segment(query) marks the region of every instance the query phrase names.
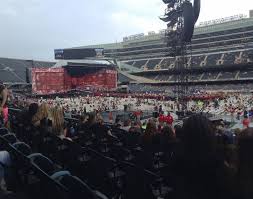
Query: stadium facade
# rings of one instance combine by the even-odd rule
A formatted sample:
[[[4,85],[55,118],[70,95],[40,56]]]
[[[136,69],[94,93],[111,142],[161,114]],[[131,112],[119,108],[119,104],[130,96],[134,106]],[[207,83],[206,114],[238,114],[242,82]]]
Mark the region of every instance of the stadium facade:
[[[201,23],[195,28],[194,36],[191,45],[187,45],[187,62],[191,67],[189,84],[193,86],[205,87],[210,86],[214,88],[217,86],[221,88],[227,87],[228,88],[238,87],[245,88],[253,82],[253,11],[250,11],[250,16],[239,15]],[[78,49],[95,48],[104,49],[103,53],[105,57],[117,60],[121,71],[127,72],[135,76],[143,77],[151,80],[150,85],[171,86],[177,84],[177,76],[179,72],[175,68],[175,63],[178,58],[168,56],[168,47],[165,41],[165,30],[162,30],[158,33],[150,32],[146,35],[142,34],[133,35],[128,37],[124,37],[122,42],[106,44],[85,46],[72,48],[76,50]]]

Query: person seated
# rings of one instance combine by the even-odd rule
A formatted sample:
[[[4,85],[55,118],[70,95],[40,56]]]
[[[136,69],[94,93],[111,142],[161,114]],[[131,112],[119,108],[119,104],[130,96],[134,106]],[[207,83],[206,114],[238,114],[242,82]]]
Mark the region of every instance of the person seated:
[[[215,133],[212,128],[210,122],[207,118],[200,114],[196,115],[193,115],[184,122],[182,130],[182,144],[183,150],[179,157],[176,158],[176,162],[174,170],[174,174],[176,178],[182,180],[180,186],[176,185],[177,193],[179,198],[190,198],[199,199],[204,198],[209,199],[218,198],[222,199],[229,194],[225,191],[227,190],[226,177],[224,172],[225,168],[224,161],[218,152],[218,146],[217,148]]]
[[[84,133],[83,130],[86,123],[88,119],[88,115],[86,114],[82,114],[79,119],[78,128],[78,132],[81,133],[79,132]]]
[[[51,109],[50,112],[49,120],[53,121],[52,122],[52,133],[56,135],[61,137],[65,137],[66,135],[66,129],[64,123],[65,122],[64,119],[64,115],[63,110],[59,107],[55,107]]]
[[[243,130],[239,136],[238,139],[238,163],[237,174],[236,179],[237,185],[236,185],[238,193],[237,194],[238,198],[244,199],[248,199],[253,198],[253,188],[252,190],[253,184],[253,170],[252,172],[253,164],[253,158],[251,153],[249,152],[253,150],[253,128],[248,128],[244,130]]]
[[[144,133],[141,138],[141,145],[148,150],[152,150],[153,140],[154,136],[157,134],[157,130],[156,123],[155,124],[154,120],[150,119],[147,124],[147,126]]]
[[[35,126],[42,126],[40,125],[45,124],[45,120],[47,120],[49,115],[49,111],[48,107],[46,103],[42,103],[39,107],[37,112],[32,118],[32,124]]]
[[[23,113],[22,111],[18,118],[18,121],[23,124],[26,125],[31,125],[32,123],[32,119],[37,112],[39,107],[40,106],[36,103],[31,103],[28,108],[28,110],[24,110]]]
[[[123,131],[124,130],[128,132],[130,130],[131,126],[131,120],[129,119],[130,120],[125,120],[123,123],[123,125],[124,126],[120,127]]]
[[[0,151],[0,191],[3,187],[2,188],[4,180],[6,169],[7,167],[11,166],[11,158],[9,152],[5,151]]]
[[[141,128],[141,124],[138,122],[136,121],[131,123],[131,127],[129,128],[129,132],[141,134],[142,133]]]
[[[176,136],[174,132],[173,133],[173,129],[169,126],[165,126],[161,131],[161,134],[162,138],[165,142],[169,142],[170,141],[175,140]]]
[[[83,129],[85,133],[85,134],[89,134],[91,136],[92,134],[96,136],[97,139],[102,139],[108,136],[113,136],[108,127],[104,125],[103,120],[98,114],[93,113],[89,113],[87,122],[83,125]]]

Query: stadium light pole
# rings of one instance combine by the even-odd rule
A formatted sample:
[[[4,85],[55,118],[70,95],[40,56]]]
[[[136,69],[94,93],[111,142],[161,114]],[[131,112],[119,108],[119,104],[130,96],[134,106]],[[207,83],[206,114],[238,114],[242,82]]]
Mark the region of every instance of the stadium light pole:
[[[167,42],[169,56],[177,57],[175,63],[175,69],[176,73],[175,74],[177,78],[177,97],[180,102],[186,110],[187,106],[186,100],[184,100],[188,93],[189,88],[189,82],[191,70],[191,67],[187,60],[188,59],[187,54],[187,44],[189,45],[193,36],[194,26],[199,16],[200,10],[200,0],[194,0],[194,5],[188,0],[162,0],[167,6],[164,17],[160,17],[161,20],[167,23],[167,29],[165,34],[165,38]]]

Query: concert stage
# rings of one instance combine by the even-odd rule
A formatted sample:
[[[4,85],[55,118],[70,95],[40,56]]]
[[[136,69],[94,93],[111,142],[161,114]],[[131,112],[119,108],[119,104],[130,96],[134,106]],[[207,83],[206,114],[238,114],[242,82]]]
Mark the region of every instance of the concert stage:
[[[42,95],[46,95],[58,93],[65,93],[69,91],[77,89],[84,90],[102,89],[105,90],[115,90],[117,87],[117,71],[115,65],[108,61],[102,60],[72,60],[70,61],[64,60],[59,62],[53,67],[48,69],[42,68],[32,68],[32,88],[33,94]]]

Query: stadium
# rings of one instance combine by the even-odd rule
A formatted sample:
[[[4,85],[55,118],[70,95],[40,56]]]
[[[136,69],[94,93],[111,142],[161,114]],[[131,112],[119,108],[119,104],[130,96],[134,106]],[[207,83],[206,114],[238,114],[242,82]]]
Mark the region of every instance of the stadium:
[[[253,17],[251,11],[249,17],[243,15],[239,15],[201,23],[195,29],[192,44],[188,46],[187,65],[191,66],[189,81],[190,87],[194,90],[236,90],[251,89],[253,74],[252,68],[253,50]],[[150,32],[146,35],[140,34],[124,37],[122,42],[106,44],[79,47],[64,49],[69,51],[73,50],[73,53],[64,59],[55,49],[55,59],[73,60],[89,58],[93,56],[86,50],[99,49],[103,51],[99,59],[115,60],[119,72],[118,77],[120,83],[127,83],[132,91],[142,92],[149,91],[159,91],[172,90],[177,83],[177,78],[178,72],[175,67],[176,57],[168,57],[168,49],[164,37],[165,30],[162,30],[158,33]],[[40,68],[47,68],[52,67],[56,64],[52,62],[42,62],[31,60],[18,60],[1,58],[1,80],[6,83],[14,86],[31,84],[31,68],[35,67]]]
[[[246,88],[251,89],[253,53],[252,35],[253,25],[252,11],[249,18],[242,15],[235,16],[201,23],[195,30],[193,39],[187,59],[187,64],[191,66],[192,70],[190,76],[190,83],[194,89],[223,90],[241,90]],[[117,59],[121,70],[135,76],[144,77],[150,80],[150,86],[137,84],[133,84],[133,89],[143,89],[147,86],[148,90],[155,86],[153,90],[159,90],[164,91],[164,89],[173,88],[176,82],[177,71],[175,69],[175,58],[168,58],[168,49],[164,40],[164,34],[165,30],[161,30],[159,33],[151,32],[147,35],[141,34],[125,37],[121,43],[118,43],[75,48],[76,49],[83,49],[92,47],[97,48],[103,48],[105,56],[110,58]],[[134,81],[123,79],[122,81],[128,81],[134,83]]]
[[[156,32],[152,31],[123,37],[122,42],[76,46],[56,47],[51,51],[55,61],[44,61],[25,59],[0,58],[0,199],[7,199],[68,199],[77,198],[100,199],[204,199],[253,199],[253,159],[251,153],[253,144],[253,9],[247,16],[243,14],[197,23],[201,9],[200,0],[162,0],[166,7],[165,15],[158,18],[167,23],[167,28]]]

